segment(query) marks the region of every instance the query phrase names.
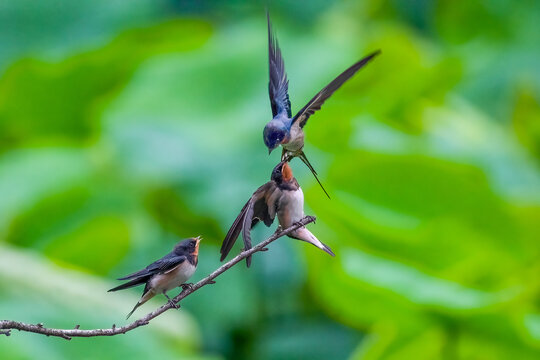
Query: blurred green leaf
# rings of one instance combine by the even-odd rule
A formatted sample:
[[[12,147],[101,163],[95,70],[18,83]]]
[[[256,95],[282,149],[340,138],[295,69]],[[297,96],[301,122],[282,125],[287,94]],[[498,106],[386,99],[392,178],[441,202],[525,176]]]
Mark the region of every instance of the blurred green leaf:
[[[0,205],[0,229],[4,232],[6,227],[16,214],[32,207],[37,201],[51,193],[56,192],[72,183],[78,182],[88,176],[91,171],[91,162],[87,155],[79,150],[55,148],[37,150],[23,150],[13,151],[3,156],[0,160],[0,191],[2,198]]]
[[[534,154],[537,159],[540,157],[540,103],[533,93],[528,91],[524,91],[518,94],[513,116],[513,124],[517,135],[521,142]]]
[[[207,23],[195,20],[177,20],[139,29],[132,29],[121,34],[105,47],[88,52],[78,54],[56,63],[50,63],[33,59],[24,59],[11,66],[0,80],[0,127],[1,145],[19,146],[22,142],[40,143],[53,141],[70,144],[88,143],[95,140],[100,128],[95,120],[107,102],[123,88],[132,75],[139,63],[150,56],[165,52],[189,51],[202,45],[209,35],[211,31]]]

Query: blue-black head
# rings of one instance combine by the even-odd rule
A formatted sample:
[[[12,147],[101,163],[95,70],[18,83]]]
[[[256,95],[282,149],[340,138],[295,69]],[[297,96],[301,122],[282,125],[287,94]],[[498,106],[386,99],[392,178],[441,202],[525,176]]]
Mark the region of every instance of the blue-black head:
[[[188,255],[186,254],[198,255],[198,252],[199,244],[202,239],[199,235],[198,237],[185,239],[175,245],[174,250],[175,254]]]
[[[285,182],[289,182],[293,179],[293,175],[292,170],[289,165],[287,161],[282,161],[277,165],[276,165],[272,172],[271,179],[272,180],[276,182],[277,184],[281,184]]]
[[[288,134],[287,127],[283,124],[279,122],[275,121],[270,121],[265,127],[263,133],[263,139],[265,144],[268,148],[270,153],[282,143],[286,138]]]

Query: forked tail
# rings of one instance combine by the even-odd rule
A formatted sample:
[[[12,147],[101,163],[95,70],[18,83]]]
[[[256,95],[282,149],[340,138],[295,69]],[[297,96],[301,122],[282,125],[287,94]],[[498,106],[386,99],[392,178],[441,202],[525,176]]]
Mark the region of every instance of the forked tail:
[[[329,195],[318,178],[317,173],[313,167],[310,163],[305,154],[303,151],[301,151],[298,156],[306,165],[312,173],[321,188],[329,199],[330,199],[330,196]]]
[[[138,307],[142,305],[142,303],[140,302],[138,302],[131,311],[126,317],[126,320],[131,316]]]
[[[309,243],[324,251],[330,255],[335,257],[335,255],[331,249],[327,245],[323,243],[314,236],[307,228],[303,227],[301,227],[294,232],[289,235],[289,236]]]

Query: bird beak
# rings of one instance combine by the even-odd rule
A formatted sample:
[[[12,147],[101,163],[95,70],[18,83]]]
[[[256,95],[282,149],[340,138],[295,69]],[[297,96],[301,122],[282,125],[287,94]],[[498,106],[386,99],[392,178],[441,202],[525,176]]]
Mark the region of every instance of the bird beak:
[[[292,180],[293,176],[292,170],[288,164],[288,162],[286,162],[283,164],[282,171],[282,176],[285,181],[289,181]]]
[[[199,248],[200,240],[201,242],[202,238],[203,237],[199,236],[195,238],[196,242],[196,245],[195,250],[193,254],[194,255],[198,256]]]
[[[272,152],[274,150],[271,148],[269,148],[268,152],[269,156]]]

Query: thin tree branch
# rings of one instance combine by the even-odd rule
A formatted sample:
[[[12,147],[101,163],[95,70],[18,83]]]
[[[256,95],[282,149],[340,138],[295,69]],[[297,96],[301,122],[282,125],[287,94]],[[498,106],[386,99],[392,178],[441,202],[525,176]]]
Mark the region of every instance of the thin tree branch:
[[[141,326],[147,325],[152,320],[173,307],[168,301],[166,304],[143,317],[125,326],[119,327],[113,324],[112,328],[104,329],[80,329],[80,325],[76,325],[73,329],[62,329],[48,328],[44,327],[42,323],[34,324],[28,324],[11,320],[0,320],[0,335],[10,336],[12,330],[31,332],[48,336],[60,337],[69,340],[73,337],[81,337],[112,336],[125,333]],[[267,250],[266,246],[278,239],[289,234],[299,228],[315,221],[315,217],[309,216],[305,216],[302,220],[290,227],[283,230],[279,228],[272,236],[250,249],[243,251],[235,257],[195,284],[190,287],[186,287],[181,293],[172,299],[172,303],[176,304],[189,295],[206,285],[214,283],[214,279],[247,257],[257,252],[263,251]]]

